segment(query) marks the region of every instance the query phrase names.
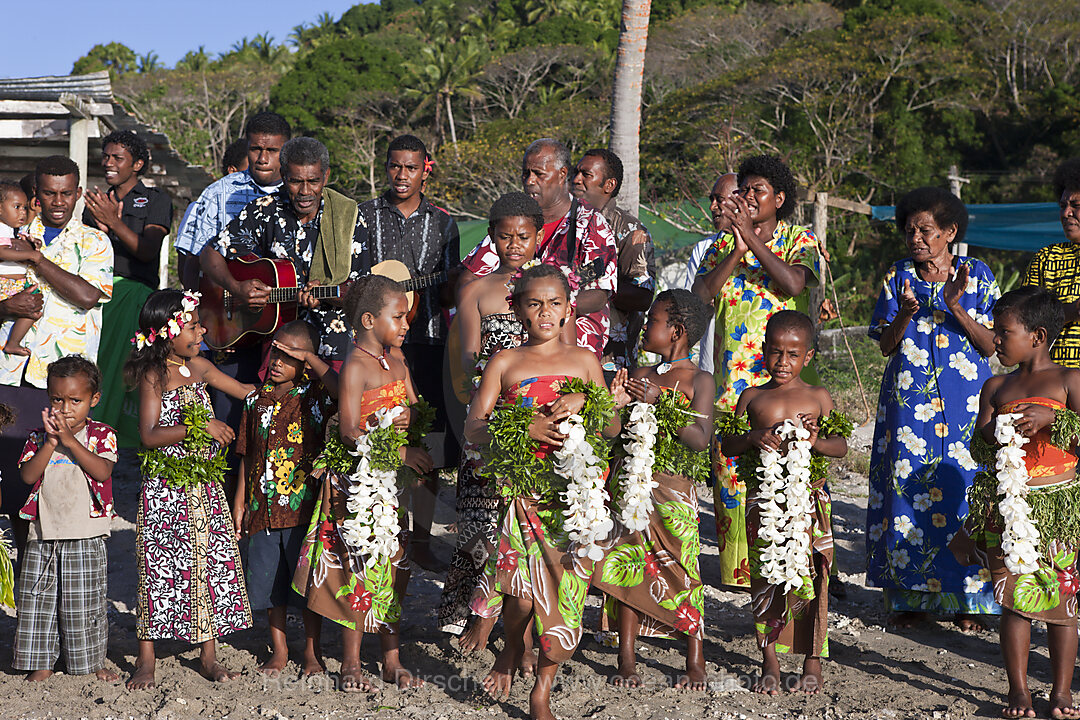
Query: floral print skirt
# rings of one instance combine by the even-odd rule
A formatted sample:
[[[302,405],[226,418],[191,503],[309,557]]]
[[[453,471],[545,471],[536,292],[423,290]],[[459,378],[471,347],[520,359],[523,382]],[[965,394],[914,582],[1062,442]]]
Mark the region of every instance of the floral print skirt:
[[[341,536],[339,524],[350,516],[347,508],[349,476],[329,469],[324,475],[319,497],[302,547],[293,580],[293,588],[307,599],[307,607],[314,612],[351,629],[371,633],[396,631],[396,623],[401,619],[401,604],[411,572],[406,553],[408,534],[404,529],[399,533],[399,548],[391,557],[370,565],[351,551]]]
[[[638,635],[649,637],[671,637],[674,632],[704,638],[704,594],[699,569],[700,539],[696,488],[685,476],[657,473],[652,478],[659,484],[653,491],[654,510],[647,528],[640,532],[624,532],[595,568],[593,578],[595,585],[605,593],[604,629],[617,629],[617,609],[620,602],[638,611],[641,619]]]
[[[214,482],[180,488],[172,487],[162,478],[146,477],[143,481],[136,525],[136,549],[138,572],[137,634],[140,640],[178,639],[193,643],[201,643],[251,626],[252,618],[231,513],[222,487]]]
[[[518,497],[511,500],[500,529],[497,554],[490,558],[470,606],[474,613],[482,617],[495,617],[500,613],[504,594],[531,601],[536,632],[544,655],[555,663],[564,662],[572,656],[582,637],[582,618],[594,562],[568,551],[569,539],[563,527],[563,505],[558,502],[542,503],[538,497]]]

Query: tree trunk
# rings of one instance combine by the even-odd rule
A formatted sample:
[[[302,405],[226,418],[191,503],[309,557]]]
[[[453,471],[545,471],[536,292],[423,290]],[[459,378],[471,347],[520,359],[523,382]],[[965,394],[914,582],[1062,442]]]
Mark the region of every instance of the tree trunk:
[[[634,215],[638,214],[640,192],[639,175],[639,141],[643,76],[651,0],[623,0],[621,26],[615,67],[610,125],[610,147],[621,159],[624,169],[624,180],[617,199],[619,205]]]
[[[457,141],[455,123],[452,109],[451,94],[447,93],[446,96],[446,107],[451,138],[451,139],[456,151]]]

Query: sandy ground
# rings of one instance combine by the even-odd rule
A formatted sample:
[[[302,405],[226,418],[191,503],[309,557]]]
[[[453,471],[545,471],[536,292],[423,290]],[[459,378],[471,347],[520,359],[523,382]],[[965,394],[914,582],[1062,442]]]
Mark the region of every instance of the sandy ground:
[[[712,682],[707,692],[680,691],[671,686],[683,664],[683,642],[646,640],[639,643],[639,668],[647,686],[635,690],[617,689],[605,684],[616,663],[615,650],[597,643],[590,631],[573,659],[562,667],[553,694],[553,709],[560,718],[620,719],[717,718],[957,718],[998,716],[1005,684],[998,653],[996,628],[966,636],[945,621],[902,632],[886,632],[879,591],[863,587],[862,558],[866,478],[840,471],[832,480],[838,557],[847,597],[830,601],[831,659],[824,664],[825,691],[816,697],[786,694],[776,698],[761,697],[743,689],[759,668],[747,595],[707,588],[705,653]],[[340,634],[330,622],[323,635],[329,675],[299,681],[300,618],[289,616],[293,658],[282,680],[267,680],[255,670],[268,655],[265,617],[258,617],[254,628],[225,638],[218,657],[243,675],[227,684],[212,684],[197,673],[198,649],[179,643],[160,643],[156,689],[130,692],[121,683],[109,684],[59,673],[46,682],[31,685],[11,669],[10,643],[16,626],[13,611],[0,615],[0,718],[270,718],[421,718],[435,720],[496,717],[527,718],[529,682],[517,680],[507,703],[489,700],[478,686],[494,657],[492,649],[466,658],[434,626],[434,612],[441,590],[441,578],[419,569],[414,574],[404,606],[402,657],[429,682],[419,690],[401,691],[378,681],[371,695],[344,694],[333,689],[341,651]],[[119,516],[109,543],[110,665],[125,677],[132,671],[136,652],[134,530],[138,483],[129,466],[113,481]],[[1035,628],[1030,672],[1039,713],[1045,713],[1049,676],[1045,628]],[[713,507],[707,499],[702,504],[702,575],[707,580],[718,575]],[[453,487],[442,491],[436,521],[443,542],[437,552],[447,559],[453,540],[446,527],[453,519]],[[367,635],[362,652],[368,674],[378,674],[378,641]],[[785,681],[801,668],[801,657],[782,658]],[[586,623],[595,629],[599,614],[599,598],[591,596]],[[495,629],[492,647],[501,647],[500,628]]]

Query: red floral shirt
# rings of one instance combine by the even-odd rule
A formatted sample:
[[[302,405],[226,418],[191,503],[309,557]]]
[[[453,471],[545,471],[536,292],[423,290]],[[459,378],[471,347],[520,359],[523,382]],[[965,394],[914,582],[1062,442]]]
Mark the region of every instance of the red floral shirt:
[[[84,471],[90,490],[91,504],[89,508],[89,518],[114,517],[113,496],[111,476],[103,481],[98,481]],[[115,459],[117,452],[117,443],[115,431],[106,424],[88,418],[86,428],[86,448],[96,455],[109,454]],[[18,463],[20,467],[35,455],[46,441],[46,434],[43,427],[30,432]],[[37,516],[41,484],[44,479],[44,474],[36,480],[29,497],[19,514],[22,519],[33,521]]]

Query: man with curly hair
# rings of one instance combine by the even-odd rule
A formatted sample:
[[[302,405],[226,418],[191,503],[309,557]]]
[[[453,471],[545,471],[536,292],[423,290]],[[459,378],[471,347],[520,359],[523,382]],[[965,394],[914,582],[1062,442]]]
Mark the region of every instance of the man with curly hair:
[[[114,258],[112,299],[102,309],[102,338],[98,356],[102,372],[101,401],[95,409],[95,419],[115,429],[121,447],[138,447],[137,396],[134,391],[126,392],[122,377],[122,366],[129,349],[128,341],[138,329],[138,315],[145,300],[159,284],[159,261],[163,241],[171,228],[173,209],[169,195],[159,188],[146,186],[141,178],[150,164],[150,153],[144,140],[131,130],[116,130],[102,140],[102,166],[108,188],[104,192],[95,186],[84,194],[86,206],[82,222],[107,233],[113,248]]]
[[[1065,160],[1057,169],[1054,176],[1054,193],[1060,207],[1060,219],[1066,242],[1050,245],[1038,251],[1031,260],[1024,277],[1024,284],[1040,286],[1054,292],[1066,307],[1066,324],[1050,351],[1053,362],[1072,368],[1080,368],[1080,157]]]
[[[718,412],[733,412],[742,390],[768,381],[763,362],[764,329],[770,317],[781,310],[797,310],[809,314],[809,290],[819,282],[819,248],[815,236],[807,229],[787,222],[797,203],[796,181],[787,165],[776,156],[761,155],[745,159],[738,168],[738,194],[720,201],[721,220],[727,223],[730,230],[719,235],[702,259],[692,291],[715,308],[714,361]],[[723,585],[749,587],[749,577],[745,515],[745,486],[737,480],[733,462],[717,453],[716,514]],[[804,369],[803,380],[817,385],[817,375]]]

